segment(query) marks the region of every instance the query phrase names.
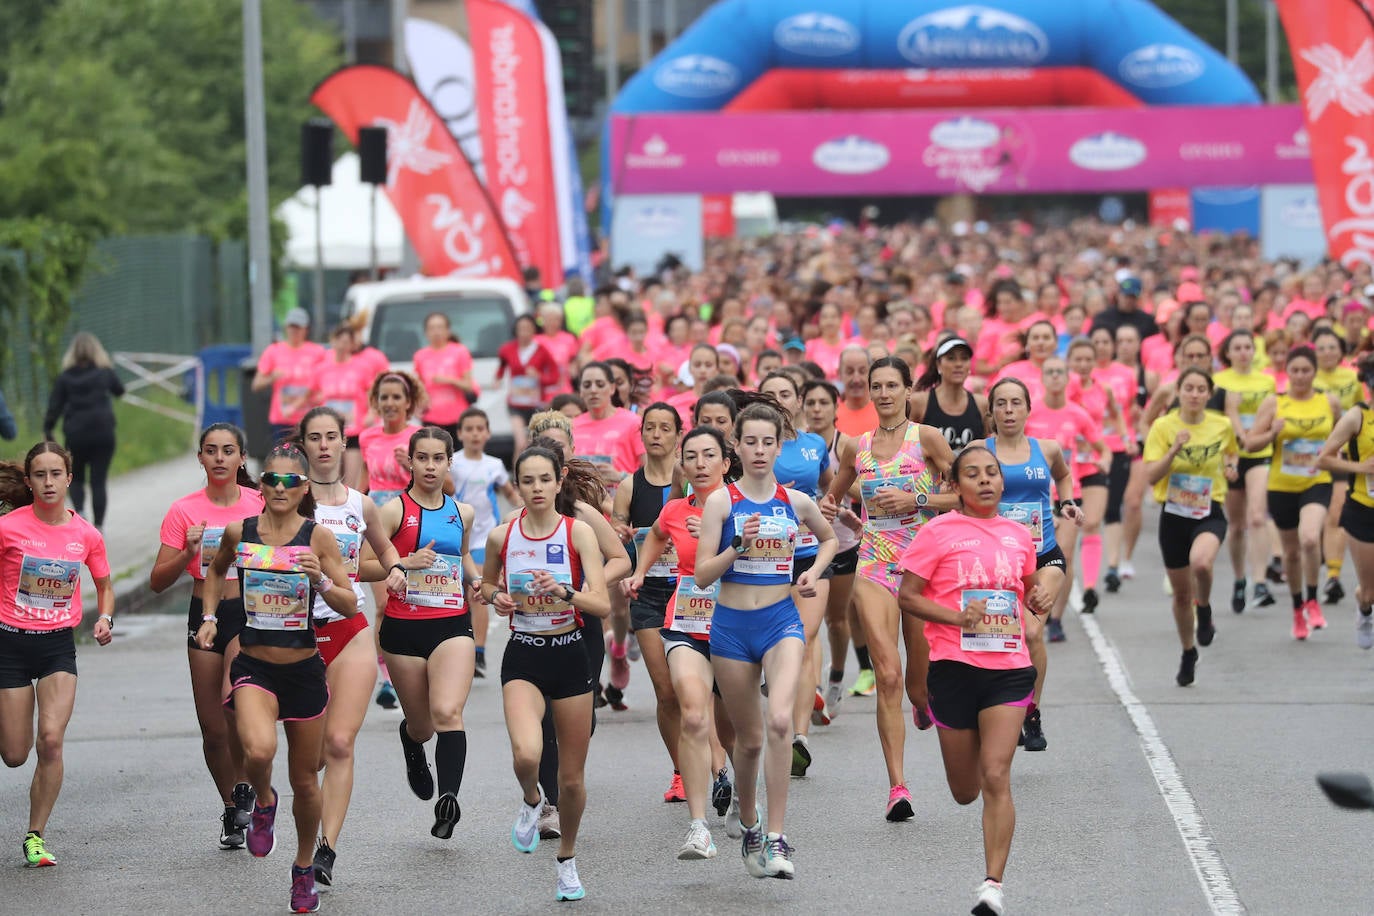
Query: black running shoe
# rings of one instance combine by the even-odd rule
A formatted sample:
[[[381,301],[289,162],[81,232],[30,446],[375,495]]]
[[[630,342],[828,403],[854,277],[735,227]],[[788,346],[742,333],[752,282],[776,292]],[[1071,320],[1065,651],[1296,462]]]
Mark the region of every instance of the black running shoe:
[[[485,654],[476,656],[475,663],[474,676],[477,678],[486,678],[486,663]]]
[[[1268,581],[1275,584],[1282,584],[1285,580],[1281,559],[1272,556],[1265,570],[1265,576]]]
[[[1041,712],[1038,707],[1034,712],[1025,717],[1023,726],[1021,743],[1025,750],[1029,752],[1045,751],[1047,747],[1047,741],[1044,735],[1041,717]]]
[[[1192,685],[1195,679],[1195,669],[1198,658],[1198,651],[1195,647],[1182,652],[1180,667],[1176,679],[1178,685],[1184,687]]]
[[[451,838],[454,828],[461,818],[461,810],[456,797],[453,793],[444,793],[437,801],[435,807],[435,823],[431,830],[431,834],[437,838],[446,840]]]
[[[227,849],[233,849],[242,848],[245,843],[245,828],[238,825],[237,820],[237,806],[225,806],[221,821],[222,826],[219,841],[221,846]]]
[[[332,887],[332,872],[336,859],[336,852],[321,838],[317,844],[317,848],[313,858],[313,867],[316,883],[326,887]]]
[[[726,768],[722,767],[715,775],[712,788],[712,804],[719,816],[724,817],[730,806],[733,799],[733,787],[729,778]]]
[[[1082,598],[1082,606],[1081,613],[1086,614],[1093,614],[1099,603],[1099,599],[1095,589],[1091,588],[1083,589]]]
[[[614,711],[626,711],[628,708],[624,701],[624,695],[622,690],[613,686],[608,684],[604,690],[604,694],[606,702]]]
[[[435,789],[433,778],[428,765],[423,744],[415,741],[408,735],[406,720],[403,719],[399,727],[399,733],[406,765],[408,783],[415,795],[424,801],[433,798]]]
[[[1196,608],[1196,638],[1199,645],[1206,647],[1211,645],[1216,633],[1216,629],[1213,623],[1211,609]]]
[[[608,701],[605,695],[605,691],[602,684],[598,682],[594,696],[594,709],[603,708],[608,705]]]
[[[1109,568],[1104,578],[1104,583],[1106,591],[1113,594],[1117,593],[1121,587],[1122,581],[1116,568]]]
[[[1333,576],[1328,577],[1323,587],[1323,602],[1330,605],[1339,603],[1345,596],[1345,591],[1339,579]]]
[[[1245,610],[1246,600],[1247,581],[1244,579],[1239,579],[1234,582],[1231,600],[1231,607],[1234,613],[1240,614]]]
[[[237,809],[235,816],[237,825],[245,830],[251,822],[251,816],[256,800],[256,794],[249,784],[243,782],[236,784],[231,794],[231,798]]]
[[[1256,607],[1266,607],[1274,605],[1276,600],[1265,583],[1262,582],[1254,584],[1253,601]]]

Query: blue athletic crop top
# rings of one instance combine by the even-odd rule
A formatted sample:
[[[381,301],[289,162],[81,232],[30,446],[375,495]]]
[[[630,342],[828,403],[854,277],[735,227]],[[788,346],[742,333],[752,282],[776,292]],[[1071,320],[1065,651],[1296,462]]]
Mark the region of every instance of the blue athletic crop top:
[[[1030,458],[1026,463],[1012,464],[999,457],[1004,480],[1004,491],[999,506],[999,515],[1022,525],[1030,531],[1037,556],[1041,556],[1056,548],[1052,495],[1053,481],[1048,463],[1036,439],[1028,438],[1030,446]],[[988,448],[996,457],[997,453],[995,436],[985,440]]]
[[[720,581],[761,586],[766,585],[791,584],[793,560],[795,554],[799,523],[784,487],[777,485],[772,498],[765,502],[752,502],[733,484],[728,484],[726,490],[731,502],[730,514],[722,528],[718,551],[722,552],[728,548],[736,535],[741,533],[747,520],[756,513],[760,516],[760,531],[747,550],[739,555],[722,576]]]
[[[776,480],[784,487],[799,491],[813,498],[817,498],[820,476],[829,465],[829,451],[824,439],[813,433],[800,431],[796,438],[784,441],[781,452],[775,461],[774,472]],[[815,556],[818,551],[818,542],[814,534],[804,530],[796,543],[795,556],[802,559]]]

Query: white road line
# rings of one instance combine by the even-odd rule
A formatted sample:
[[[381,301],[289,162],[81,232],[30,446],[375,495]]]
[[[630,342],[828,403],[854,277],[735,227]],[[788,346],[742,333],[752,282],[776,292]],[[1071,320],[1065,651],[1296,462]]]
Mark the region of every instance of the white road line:
[[[1161,795],[1176,825],[1212,913],[1217,915],[1245,914],[1247,910],[1240,899],[1231,876],[1197,804],[1184,782],[1170,750],[1162,738],[1147,708],[1134,694],[1120,656],[1107,640],[1094,617],[1079,615],[1081,622],[1110,686],[1129,717],[1141,741],[1141,747]]]

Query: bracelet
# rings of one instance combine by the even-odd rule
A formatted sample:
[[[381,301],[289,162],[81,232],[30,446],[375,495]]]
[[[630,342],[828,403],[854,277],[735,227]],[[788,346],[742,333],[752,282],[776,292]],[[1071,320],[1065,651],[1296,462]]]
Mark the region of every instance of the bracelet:
[[[334,582],[326,575],[322,575],[319,581],[315,584],[314,588],[316,592],[322,595],[330,591],[334,588]]]
[[[394,570],[400,570],[403,574],[407,574],[410,571],[401,563],[399,562],[392,565],[389,569],[389,571]]]
[[[207,614],[202,617],[202,624],[206,623],[210,623],[217,624],[218,620],[217,616],[212,614]]]
[[[98,620],[104,620],[111,629],[113,629],[114,620],[112,615],[105,613],[99,614]]]

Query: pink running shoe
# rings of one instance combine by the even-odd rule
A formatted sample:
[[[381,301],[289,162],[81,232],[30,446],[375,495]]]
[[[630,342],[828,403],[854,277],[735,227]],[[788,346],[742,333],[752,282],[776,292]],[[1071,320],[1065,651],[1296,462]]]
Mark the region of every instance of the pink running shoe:
[[[279,796],[273,787],[274,803],[270,806],[261,806],[255,801],[247,833],[247,846],[253,857],[266,857],[275,849],[275,837],[274,826]]]
[[[913,817],[914,813],[909,792],[903,783],[891,788],[885,814],[886,820],[893,822],[903,821]]]
[[[1305,608],[1301,608],[1293,610],[1293,619],[1292,634],[1294,639],[1299,641],[1306,640],[1309,634],[1309,629],[1305,614]]]
[[[1315,600],[1309,600],[1304,603],[1303,608],[1309,627],[1313,630],[1325,629],[1327,623],[1320,606],[1319,602]]]
[[[630,676],[630,666],[627,656],[627,648],[623,643],[618,644],[613,641],[612,634],[606,633],[607,651],[610,657],[610,685],[622,691],[627,687]]]

